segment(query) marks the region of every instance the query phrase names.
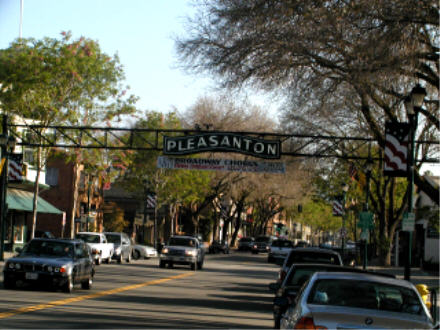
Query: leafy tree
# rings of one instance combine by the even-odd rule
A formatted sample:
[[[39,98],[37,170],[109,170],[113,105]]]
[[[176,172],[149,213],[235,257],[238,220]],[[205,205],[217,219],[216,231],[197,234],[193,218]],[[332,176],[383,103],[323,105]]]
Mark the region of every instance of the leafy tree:
[[[3,88],[0,98],[4,111],[9,114],[16,114],[22,117],[37,120],[42,127],[40,134],[44,132],[47,126],[56,124],[78,126],[83,125],[92,126],[98,123],[111,122],[115,117],[119,118],[124,114],[129,114],[135,111],[134,104],[137,99],[133,96],[126,96],[127,89],[120,83],[124,78],[123,69],[117,56],[111,57],[102,52],[97,42],[83,37],[76,40],[71,40],[71,33],[63,32],[61,39],[45,38],[41,40],[29,39],[18,39],[11,44],[9,48],[0,51],[0,82]],[[74,236],[74,220],[76,212],[76,203],[78,196],[78,183],[81,163],[93,162],[93,158],[87,160],[81,149],[76,149],[70,155],[76,165],[76,177],[74,181],[74,205],[71,216],[71,224],[70,237]],[[35,229],[36,213],[36,205],[34,205],[33,233]],[[41,169],[40,156],[38,156],[37,166],[38,174]],[[38,196],[38,184],[35,184],[34,194]],[[78,139],[79,135],[73,138]]]

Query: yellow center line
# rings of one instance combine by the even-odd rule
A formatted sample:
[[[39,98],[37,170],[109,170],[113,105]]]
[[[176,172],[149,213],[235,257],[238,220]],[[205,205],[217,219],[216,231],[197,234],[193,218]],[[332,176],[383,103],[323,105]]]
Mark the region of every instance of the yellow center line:
[[[178,279],[193,275],[196,273],[191,272],[160,279],[132,285],[122,287],[110,290],[102,291],[91,294],[59,300],[41,304],[25,307],[20,308],[6,312],[0,313],[0,319],[11,317],[19,314],[41,310],[51,308],[57,306],[63,305],[88,299],[92,299],[100,297],[114,294],[126,291],[140,288],[146,286],[154,285],[166,282],[171,280]]]

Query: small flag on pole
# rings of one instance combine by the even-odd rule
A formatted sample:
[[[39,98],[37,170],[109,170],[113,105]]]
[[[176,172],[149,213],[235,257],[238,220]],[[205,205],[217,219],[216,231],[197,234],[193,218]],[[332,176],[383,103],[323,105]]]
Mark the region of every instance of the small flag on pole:
[[[8,180],[10,181],[21,182],[23,179],[22,173],[23,171],[23,154],[10,154],[9,156],[9,160],[8,165],[9,163]]]
[[[332,206],[334,216],[343,216],[344,214],[344,203],[343,196],[337,196],[333,202],[333,208]]]
[[[408,143],[410,127],[408,123],[401,123],[387,122],[385,125],[385,145],[384,152],[385,156],[384,169],[384,174],[389,176],[398,177],[407,177],[407,167]]]
[[[151,195],[147,195],[147,208],[151,208],[153,209],[155,208],[157,204],[157,200],[156,195],[155,195],[149,194]]]

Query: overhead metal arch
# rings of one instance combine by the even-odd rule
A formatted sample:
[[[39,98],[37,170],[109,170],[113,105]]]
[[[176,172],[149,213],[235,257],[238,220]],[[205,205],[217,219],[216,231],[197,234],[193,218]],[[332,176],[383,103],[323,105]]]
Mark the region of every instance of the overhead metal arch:
[[[176,137],[180,136],[197,135],[208,132],[212,133],[217,131],[211,131],[180,129],[159,129],[137,128],[103,127],[79,126],[47,126],[7,123],[9,134],[17,139],[17,145],[32,147],[39,147],[48,148],[52,147],[121,150],[163,151],[162,141],[164,137],[171,136]],[[334,158],[356,160],[368,160],[368,156],[356,156],[356,151],[367,145],[377,144],[376,139],[365,137],[355,137],[320,135],[290,134],[244,131],[231,131],[232,134],[282,141],[281,156],[329,158]],[[433,158],[416,160],[428,163],[438,163],[439,159]],[[439,145],[439,141],[416,141],[420,144],[430,144]],[[381,160],[377,156],[374,160]]]

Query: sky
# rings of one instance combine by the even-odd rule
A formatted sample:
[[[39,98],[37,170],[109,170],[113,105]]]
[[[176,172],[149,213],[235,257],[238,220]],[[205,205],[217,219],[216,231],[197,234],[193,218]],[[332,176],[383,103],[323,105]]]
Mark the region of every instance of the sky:
[[[60,39],[61,31],[71,31],[74,40],[83,36],[98,41],[102,51],[111,56],[117,53],[124,68],[126,79],[125,83],[131,87],[131,93],[141,98],[137,104],[139,110],[152,110],[166,113],[176,108],[180,113],[195,103],[198,97],[212,95],[213,80],[186,74],[177,67],[178,63],[175,54],[173,36],[185,34],[184,25],[185,17],[193,14],[195,10],[187,0],[23,0],[22,38],[39,38],[48,37]],[[13,40],[19,37],[20,25],[20,0],[0,0],[0,49],[7,48]]]

